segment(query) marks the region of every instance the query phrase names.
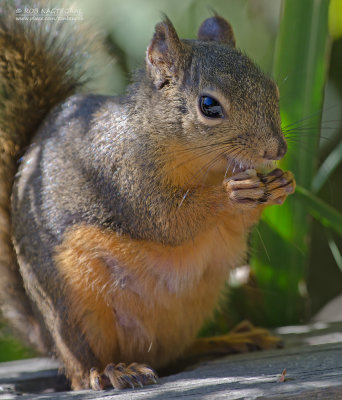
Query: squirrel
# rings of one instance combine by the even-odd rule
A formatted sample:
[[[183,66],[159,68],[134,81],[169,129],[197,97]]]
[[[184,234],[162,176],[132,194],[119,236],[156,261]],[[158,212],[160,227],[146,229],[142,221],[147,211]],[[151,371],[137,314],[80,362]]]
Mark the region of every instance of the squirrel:
[[[67,40],[63,35],[71,21],[26,21],[16,17],[14,5],[5,1],[0,9],[0,257],[2,314],[22,336],[42,352],[55,355],[62,362],[73,389],[114,387],[119,388],[155,383],[157,376],[155,370],[170,363],[197,346],[196,335],[203,324],[212,315],[230,270],[246,261],[248,236],[266,206],[282,203],[296,189],[293,174],[275,167],[275,162],[285,155],[287,147],[281,127],[277,84],[262,72],[250,59],[236,48],[232,27],[222,16],[215,15],[205,20],[199,28],[197,39],[180,39],[172,23],[166,16],[156,25],[153,37],[147,48],[145,66],[136,72],[126,94],[120,97],[87,93],[87,61],[91,55],[86,49],[90,41],[74,32]],[[224,335],[216,342],[225,347]],[[206,347],[215,342],[201,341]]]

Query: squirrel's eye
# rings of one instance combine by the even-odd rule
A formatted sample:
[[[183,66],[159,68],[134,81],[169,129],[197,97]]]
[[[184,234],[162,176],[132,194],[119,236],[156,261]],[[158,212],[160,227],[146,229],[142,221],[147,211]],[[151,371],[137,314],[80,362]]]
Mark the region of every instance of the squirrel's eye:
[[[209,118],[223,118],[223,112],[222,107],[218,101],[213,98],[209,96],[200,96],[199,101],[201,113],[202,111],[203,115]]]

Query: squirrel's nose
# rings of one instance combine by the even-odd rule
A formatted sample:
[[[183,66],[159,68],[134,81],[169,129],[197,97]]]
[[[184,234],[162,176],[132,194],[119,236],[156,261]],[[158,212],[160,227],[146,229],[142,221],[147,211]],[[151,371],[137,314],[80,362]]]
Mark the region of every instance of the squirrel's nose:
[[[285,141],[283,142],[282,142],[278,149],[277,158],[278,159],[279,159],[283,158],[287,151],[287,145]]]
[[[264,159],[270,160],[274,160],[275,158],[274,153],[273,155],[270,151],[269,153],[269,150],[265,150],[263,156]]]
[[[276,155],[274,151],[271,151],[274,149],[267,149],[264,151],[263,158],[269,160],[278,160],[282,158],[286,154],[287,148],[286,142],[285,141],[281,143],[279,143],[279,144]]]

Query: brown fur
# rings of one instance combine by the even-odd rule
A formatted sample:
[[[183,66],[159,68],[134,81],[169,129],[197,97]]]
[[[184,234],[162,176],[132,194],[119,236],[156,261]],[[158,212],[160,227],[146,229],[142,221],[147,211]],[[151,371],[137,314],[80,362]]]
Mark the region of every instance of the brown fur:
[[[81,65],[86,63],[87,53],[91,42],[89,34],[84,30],[83,34],[75,36],[71,25],[56,21],[45,21],[45,29],[41,29],[37,21],[22,23],[17,21],[15,7],[20,8],[20,1],[15,2],[5,0],[0,5],[0,147],[0,302],[2,316],[10,321],[17,334],[40,351],[44,349],[42,337],[23,286],[22,278],[19,273],[15,254],[14,254],[11,236],[10,200],[14,176],[17,171],[18,159],[36,131],[38,126],[52,107],[82,87],[84,90],[87,75]],[[65,36],[74,43],[75,54],[65,56],[65,50],[57,41]],[[22,8],[29,7],[29,2],[23,1]],[[32,9],[43,3],[31,3]],[[93,47],[101,47],[98,42]]]
[[[138,241],[93,227],[87,226],[74,227],[65,236],[63,243],[57,248],[55,257],[58,269],[64,277],[70,306],[70,320],[79,322],[92,350],[101,363],[102,369],[112,360],[147,362],[154,367],[158,367],[171,361],[184,351],[205,319],[209,317],[230,268],[242,261],[245,250],[245,237],[247,227],[239,216],[233,225],[228,214],[225,220],[217,221],[217,225],[194,240],[175,247],[170,247],[150,242]],[[186,327],[183,319],[187,320]]]
[[[103,388],[107,384],[122,387],[134,382],[154,383],[155,373],[143,364],[124,366],[119,362],[147,362],[154,367],[163,366],[181,355],[194,339],[203,322],[211,315],[230,270],[246,260],[248,232],[257,221],[264,206],[281,203],[294,188],[293,174],[277,169],[269,173],[255,172],[285,155],[286,143],[281,131],[277,87],[247,57],[233,47],[235,42],[230,24],[218,15],[202,24],[198,40],[181,40],[167,17],[157,25],[146,55],[146,66],[135,75],[133,83],[123,97],[78,94],[69,97],[84,80],[83,70],[78,68],[78,59],[84,52],[84,43],[75,38],[76,52],[69,48],[71,40],[59,35],[65,24],[34,24],[15,21],[14,6],[6,2],[9,12],[0,14],[0,85],[4,94],[0,107],[0,189],[5,188],[0,201],[1,245],[4,250],[0,265],[5,277],[2,296],[4,313],[15,324],[14,311],[23,317],[18,330],[40,328],[32,341],[44,346],[64,362],[66,373],[75,388]],[[201,100],[212,97],[221,107],[221,116],[215,119],[203,112]],[[10,241],[9,198],[13,180],[11,220],[16,261]],[[18,173],[14,180],[15,160],[24,152]],[[7,303],[13,312],[6,312]]]
[[[0,269],[1,273],[0,286],[2,312],[5,317],[12,320],[17,331],[22,332],[27,332],[28,334],[22,335],[29,343],[40,342],[37,346],[42,351],[42,340],[36,340],[39,335],[39,330],[34,320],[32,312],[24,291],[21,277],[18,272],[15,255],[13,249],[9,228],[10,224],[10,195],[12,188],[11,186],[16,167],[15,158],[18,152],[18,147],[12,140],[8,139],[2,134],[0,129]]]

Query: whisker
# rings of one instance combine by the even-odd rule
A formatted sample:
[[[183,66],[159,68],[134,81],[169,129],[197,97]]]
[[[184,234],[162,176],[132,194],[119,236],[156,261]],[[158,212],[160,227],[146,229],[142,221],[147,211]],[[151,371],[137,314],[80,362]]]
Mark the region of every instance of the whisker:
[[[198,150],[203,149],[214,147],[219,147],[224,146],[229,144],[240,143],[244,141],[240,139],[242,138],[229,138],[231,139],[227,139],[220,141],[211,143],[199,146],[197,146],[185,148],[178,153],[182,153],[194,151]]]
[[[179,209],[185,200],[188,195],[190,191],[190,189],[188,189],[184,195],[182,199],[177,208]]]
[[[207,173],[211,166],[215,164],[218,159],[222,157],[223,154],[225,154],[224,150],[223,152],[219,154],[203,166],[202,166],[192,178],[193,180],[201,173],[203,169],[205,169],[204,173]],[[177,208],[178,210],[184,202],[186,198],[190,192],[191,188],[189,188],[184,195],[180,203]]]
[[[208,155],[212,153],[217,152],[217,148],[216,148],[205,151],[201,152],[192,157],[189,158],[177,164],[177,165],[173,167],[175,168],[173,169],[178,168],[186,164],[194,161]],[[235,149],[233,148],[239,147],[236,145],[232,145],[229,147]],[[223,154],[225,152],[224,150]]]
[[[209,168],[217,162],[221,157],[225,155],[230,158],[233,155],[235,157],[241,153],[242,151],[239,147],[235,146],[235,148],[224,149],[219,153],[211,160],[205,164],[200,168],[199,169],[193,177],[194,178],[198,177],[202,171],[203,173],[203,174],[207,172],[208,168]]]
[[[321,110],[319,110],[307,116],[292,123],[286,125],[284,128],[285,129],[291,126],[294,126],[304,121],[306,121],[314,118],[315,117],[319,116],[321,112]]]
[[[228,160],[227,163],[227,167],[224,175],[224,179],[226,179],[226,177],[230,168],[232,164],[233,160]]]
[[[265,244],[264,240],[263,240],[259,230],[257,226],[256,228],[255,228],[258,235],[260,239],[262,246],[264,249],[266,255],[269,262],[271,262],[271,259],[268,251]]]

